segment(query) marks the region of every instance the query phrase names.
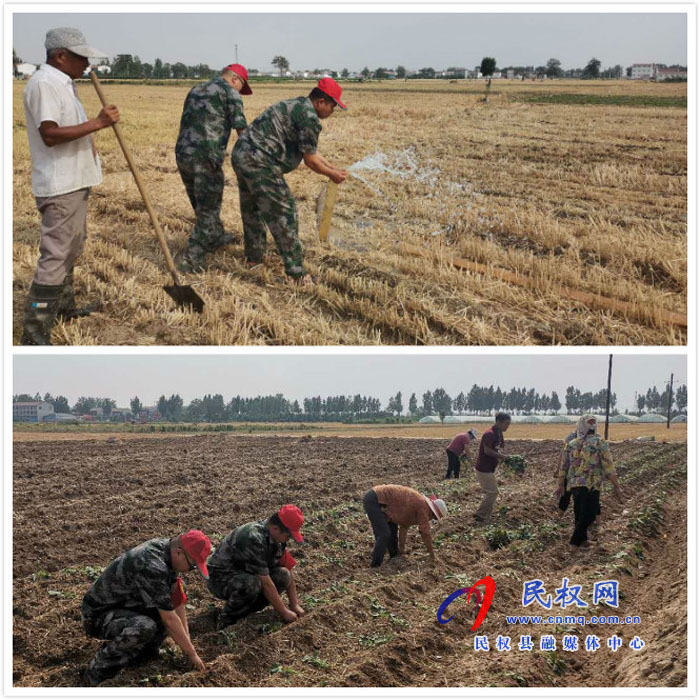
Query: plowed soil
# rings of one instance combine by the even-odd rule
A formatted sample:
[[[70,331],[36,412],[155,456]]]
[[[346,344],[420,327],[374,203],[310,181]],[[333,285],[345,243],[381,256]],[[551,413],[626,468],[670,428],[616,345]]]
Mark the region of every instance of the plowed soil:
[[[215,602],[195,573],[187,574],[192,640],[209,669],[205,675],[192,671],[169,640],[157,661],[121,672],[108,686],[560,686],[686,686],[687,678],[686,445],[679,443],[616,442],[611,449],[627,499],[623,507],[605,489],[599,544],[575,556],[567,552],[573,513],[557,517],[553,478],[560,442],[507,441],[508,452],[526,455],[530,465],[523,476],[499,470],[499,496],[492,525],[522,537],[494,551],[486,541],[493,529],[475,526],[471,515],[479,501],[478,484],[468,468],[460,480],[442,481],[445,463],[443,441],[417,439],[285,438],[216,435],[152,440],[18,443],[14,444],[13,679],[15,686],[66,687],[78,685],[78,673],[101,643],[83,634],[79,614],[80,600],[99,570],[122,551],[154,536],[172,536],[193,527],[205,530],[215,544],[234,526],[267,516],[287,501],[296,503],[306,512],[305,543],[290,548],[300,564],[295,570],[306,617],[286,627],[270,608],[218,633],[215,629]],[[385,563],[379,570],[368,569],[372,535],[360,501],[365,490],[378,483],[402,483],[445,498],[451,512],[433,531],[439,562],[431,567],[415,527],[409,534],[407,555]],[[640,625],[508,626],[505,615],[542,614],[543,609],[521,607],[522,582],[539,577],[551,593],[565,577],[579,586],[590,607],[583,614],[639,615]],[[490,652],[474,652],[473,611],[461,598],[451,605],[452,622],[440,626],[435,611],[448,594],[487,575],[497,583],[494,601],[478,634],[489,636]],[[593,582],[610,579],[620,580],[620,608],[591,607]],[[596,652],[560,650],[563,634],[576,634],[582,647],[587,633],[599,635],[603,647]],[[556,636],[557,652],[539,651],[539,636],[545,632]],[[517,644],[521,634],[533,635],[534,651],[518,651]],[[511,635],[513,651],[496,651],[496,636]],[[605,642],[615,632],[624,642],[616,653]],[[635,634],[647,644],[640,652],[627,646]],[[551,614],[578,615],[580,611],[554,607]]]

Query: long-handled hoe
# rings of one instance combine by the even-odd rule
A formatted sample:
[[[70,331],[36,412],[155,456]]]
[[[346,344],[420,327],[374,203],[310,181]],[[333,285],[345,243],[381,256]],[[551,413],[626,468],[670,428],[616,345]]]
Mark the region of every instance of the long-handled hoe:
[[[165,238],[158,221],[155,210],[151,206],[150,201],[138,171],[124,140],[119,123],[113,125],[114,132],[130,169],[132,173],[153,225],[169,271],[173,279],[173,285],[163,285],[164,290],[180,307],[189,307],[196,312],[201,313],[204,307],[204,301],[190,285],[180,285],[177,272]],[[107,103],[95,70],[91,70],[90,77],[100,100],[104,107]]]

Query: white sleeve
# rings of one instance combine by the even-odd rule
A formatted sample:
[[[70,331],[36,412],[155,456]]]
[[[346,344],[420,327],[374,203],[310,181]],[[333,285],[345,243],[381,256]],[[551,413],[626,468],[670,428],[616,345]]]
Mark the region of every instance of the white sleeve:
[[[35,128],[39,128],[42,122],[48,121],[55,122],[58,126],[62,126],[61,122],[63,110],[59,96],[54,86],[44,81],[38,81],[32,85],[28,85],[25,93],[25,97],[24,101],[27,112],[31,117],[34,123]]]

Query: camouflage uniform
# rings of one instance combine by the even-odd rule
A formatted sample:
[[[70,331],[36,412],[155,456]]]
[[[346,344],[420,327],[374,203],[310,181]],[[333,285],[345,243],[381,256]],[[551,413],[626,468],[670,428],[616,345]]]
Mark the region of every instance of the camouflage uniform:
[[[261,576],[270,576],[280,594],[287,590],[291,582],[291,575],[287,568],[280,566],[279,561],[285,555],[286,543],[276,543],[269,535],[269,520],[262,520],[238,527],[227,535],[208,562],[209,577],[207,585],[211,593],[220,599],[227,601],[219,618],[219,627],[229,625],[250,614],[266,607],[268,602],[262,590]]]
[[[238,179],[246,258],[255,263],[262,262],[266,249],[266,225],[274,238],[288,275],[297,279],[305,274],[302,249],[298,236],[298,222],[296,204],[283,175],[298,167],[305,154],[316,154],[321,124],[310,99],[305,96],[282,101],[270,107],[255,120],[238,139],[233,150],[232,163]]]
[[[196,216],[196,223],[189,240],[188,251],[192,260],[202,262],[204,255],[232,241],[232,236],[225,234],[220,215],[224,183],[224,178],[222,166],[231,129],[245,129],[246,123],[241,96],[221,77],[216,77],[209,81],[198,85],[190,91],[185,101],[180,126],[180,131],[175,149],[177,166]]]
[[[99,650],[88,666],[85,680],[94,685],[114,676],[123,668],[147,659],[149,655],[155,654],[168,635],[159,614],[159,610],[173,611],[172,596],[175,586],[180,584],[179,577],[172,567],[169,537],[150,540],[126,552],[111,562],[84,597],[81,609],[83,628],[88,636],[109,640]]]

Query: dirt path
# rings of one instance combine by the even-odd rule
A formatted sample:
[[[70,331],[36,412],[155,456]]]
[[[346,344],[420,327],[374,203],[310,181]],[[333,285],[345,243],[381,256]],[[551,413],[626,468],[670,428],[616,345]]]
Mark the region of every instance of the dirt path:
[[[552,477],[560,443],[510,441],[510,451],[526,454],[531,462],[525,476],[499,472],[500,494],[491,528],[475,527],[471,515],[479,500],[478,485],[469,472],[461,480],[441,481],[444,468],[443,444],[435,440],[238,437],[217,435],[152,441],[16,444],[14,469],[13,634],[13,679],[18,686],[69,687],[100,642],[83,637],[78,606],[91,581],[114,555],[146,539],[200,527],[217,543],[234,525],[267,516],[283,502],[297,502],[306,512],[305,545],[292,548],[302,603],[309,615],[285,628],[269,608],[220,633],[214,630],[215,603],[198,577],[187,575],[192,636],[209,669],[206,676],[187,670],[178,651],[167,646],[158,661],[122,672],[109,686],[475,686],[683,686],[686,681],[686,549],[686,450],[683,444],[621,443],[611,447],[628,500],[623,507],[604,492],[602,544],[573,560],[567,545],[572,528],[571,513],[556,517]],[[641,625],[595,627],[603,643],[615,631],[624,639],[624,649],[568,652],[560,650],[562,634],[575,633],[581,640],[595,628],[566,625],[536,628],[507,624],[506,615],[540,614],[521,606],[523,581],[540,578],[551,593],[565,577],[590,595],[594,581],[616,579],[621,585],[620,616],[640,615]],[[407,554],[373,571],[367,567],[372,537],[360,500],[367,487],[384,482],[402,483],[445,498],[451,511],[433,535],[440,565],[431,567],[417,533],[409,533]],[[451,605],[456,618],[447,625],[437,624],[436,609],[448,594],[487,575],[496,581],[496,596],[479,634],[487,635],[493,648],[488,653],[474,652],[473,613],[461,599]],[[521,634],[531,633],[536,642],[543,631],[557,638],[556,652],[494,650],[497,635],[511,635],[515,647]],[[635,633],[647,643],[640,653],[626,648]],[[493,542],[504,535],[509,543],[494,550]],[[612,612],[601,606],[586,615]]]

